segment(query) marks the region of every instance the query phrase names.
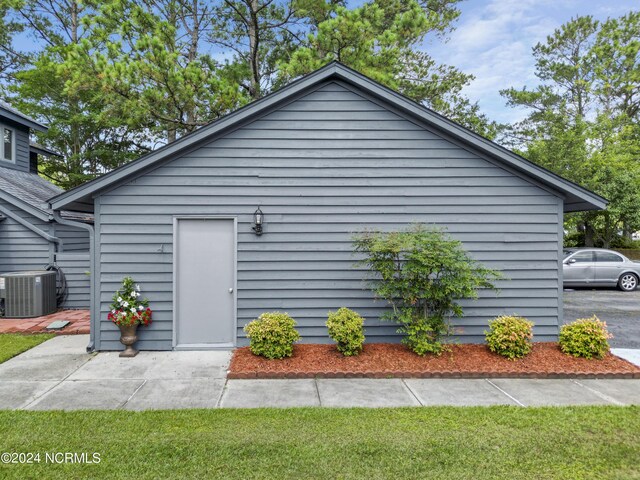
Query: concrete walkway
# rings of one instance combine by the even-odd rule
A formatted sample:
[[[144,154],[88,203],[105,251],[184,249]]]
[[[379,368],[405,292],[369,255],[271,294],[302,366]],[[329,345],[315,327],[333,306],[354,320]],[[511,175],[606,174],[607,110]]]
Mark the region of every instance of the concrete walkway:
[[[117,353],[86,354],[87,335],[56,337],[0,365],[0,409],[48,410],[53,409],[121,409],[132,410],[230,407],[235,408],[316,406],[337,407],[377,407],[451,405],[459,406],[490,405],[538,406],[545,405],[623,405],[640,403],[640,380],[424,379],[346,379],[226,380],[226,372],[231,355],[229,351],[183,352],[142,352],[133,359],[120,359]]]

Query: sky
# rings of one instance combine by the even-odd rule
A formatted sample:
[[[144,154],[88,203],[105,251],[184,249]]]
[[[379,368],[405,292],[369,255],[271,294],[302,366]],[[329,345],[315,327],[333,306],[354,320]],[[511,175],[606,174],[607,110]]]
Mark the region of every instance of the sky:
[[[432,55],[437,62],[454,66],[463,72],[472,74],[477,78],[463,91],[472,102],[478,102],[482,110],[490,119],[503,123],[511,123],[522,119],[526,114],[525,110],[506,106],[504,98],[500,96],[499,91],[506,88],[536,87],[537,82],[532,54],[532,47],[543,40],[557,28],[575,16],[591,15],[600,20],[620,16],[632,10],[640,10],[640,0],[463,0],[459,5],[461,15],[455,23],[455,30],[449,34],[446,41],[436,38],[427,39],[422,48]],[[34,48],[32,41],[25,36],[17,38],[21,48]],[[348,6],[353,8],[362,4],[364,0],[348,0]]]
[[[532,87],[537,84],[531,47],[542,41],[557,28],[575,16],[590,15],[597,19],[604,20],[608,17],[616,17],[640,8],[640,0],[465,0],[459,6],[461,14],[446,43],[436,40],[429,41],[423,46],[438,62],[455,66],[463,72],[473,74],[476,78],[463,92],[473,101],[478,101],[482,110],[490,119],[507,124],[522,119],[527,111],[505,106],[505,100],[499,94],[499,90],[511,87],[520,88],[524,86]]]

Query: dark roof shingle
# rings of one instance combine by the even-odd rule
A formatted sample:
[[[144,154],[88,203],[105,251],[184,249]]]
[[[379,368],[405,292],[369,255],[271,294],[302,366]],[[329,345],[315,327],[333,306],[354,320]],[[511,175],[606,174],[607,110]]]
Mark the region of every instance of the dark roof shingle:
[[[63,192],[63,189],[47,181],[36,174],[4,167],[0,167],[0,190],[3,191],[37,209],[44,213],[50,213],[47,203],[48,199]]]
[[[36,174],[8,168],[0,166],[0,192],[4,192],[47,216],[52,214],[52,210],[48,208],[48,200],[53,196],[58,195],[65,190],[53,184]],[[61,215],[65,218],[86,222],[93,222],[93,216],[89,214],[65,211],[61,211]]]

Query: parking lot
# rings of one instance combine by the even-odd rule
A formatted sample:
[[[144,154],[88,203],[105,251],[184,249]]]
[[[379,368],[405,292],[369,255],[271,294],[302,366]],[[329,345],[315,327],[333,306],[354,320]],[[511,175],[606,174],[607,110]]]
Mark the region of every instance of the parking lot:
[[[633,292],[622,292],[616,289],[577,289],[564,291],[564,322],[567,323],[579,318],[589,317],[594,314],[607,323],[609,330],[614,336],[610,343],[613,348],[640,348],[640,289]]]

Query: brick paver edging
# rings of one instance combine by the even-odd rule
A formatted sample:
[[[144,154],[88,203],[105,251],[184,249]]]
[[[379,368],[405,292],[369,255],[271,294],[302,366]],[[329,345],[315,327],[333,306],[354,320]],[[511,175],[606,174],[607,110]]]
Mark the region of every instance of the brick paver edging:
[[[228,379],[301,379],[324,378],[373,378],[377,379],[396,378],[467,378],[471,379],[478,378],[515,378],[538,379],[640,379],[640,372],[604,372],[594,373],[578,372],[574,373],[562,372],[468,372],[436,371],[424,372],[376,371],[366,372],[247,372],[234,372],[230,371],[226,374]]]
[[[19,319],[5,318],[0,318],[0,334],[7,333],[31,334],[44,333],[52,333],[58,335],[67,335],[86,334],[90,333],[90,312],[87,310],[60,310],[52,314],[40,317]],[[67,326],[59,330],[48,330],[46,327],[56,320],[65,320],[70,322]]]

